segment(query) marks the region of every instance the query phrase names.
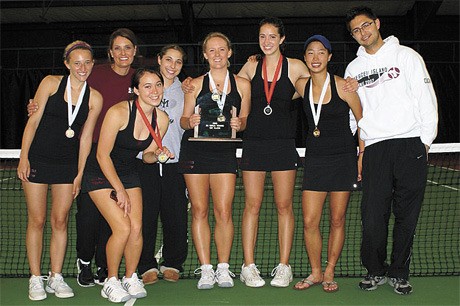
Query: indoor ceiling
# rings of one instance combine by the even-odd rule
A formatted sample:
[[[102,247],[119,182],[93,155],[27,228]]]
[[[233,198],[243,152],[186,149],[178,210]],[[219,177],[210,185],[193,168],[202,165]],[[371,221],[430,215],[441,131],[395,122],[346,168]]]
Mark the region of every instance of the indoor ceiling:
[[[56,23],[92,21],[104,22],[115,21],[158,20],[173,20],[190,18],[190,13],[192,19],[233,19],[256,18],[263,16],[276,16],[281,18],[318,17],[343,16],[345,11],[352,6],[363,5],[370,6],[381,16],[404,16],[412,9],[417,1],[407,0],[385,1],[341,1],[337,0],[315,1],[253,1],[249,0],[239,1],[108,1],[14,1],[2,0],[0,4],[1,10],[0,16],[1,24]],[[436,9],[433,13],[439,16],[459,15],[459,0],[445,0],[441,1],[423,1],[435,4]]]

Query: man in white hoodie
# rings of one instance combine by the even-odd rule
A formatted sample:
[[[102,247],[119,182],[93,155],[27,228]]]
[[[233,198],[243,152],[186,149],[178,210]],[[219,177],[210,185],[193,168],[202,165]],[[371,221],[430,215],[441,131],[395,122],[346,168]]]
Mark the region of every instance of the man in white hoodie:
[[[360,45],[357,54],[357,58],[348,65],[345,74],[357,79],[359,84],[358,92],[363,108],[363,118],[357,123],[361,130],[361,137],[365,144],[365,151],[359,153],[363,155],[363,194],[361,206],[362,230],[361,260],[368,273],[359,284],[360,288],[367,291],[374,290],[388,280],[397,294],[411,294],[412,288],[409,282],[409,268],[414,235],[423,199],[427,176],[427,156],[429,148],[437,134],[437,101],[430,77],[421,56],[412,49],[401,45],[396,37],[391,36],[383,40],[379,31],[381,23],[371,9],[366,7],[357,7],[348,11],[346,18],[347,27],[352,36]],[[392,209],[395,216],[395,224],[393,230],[393,245],[390,265],[386,263],[387,251],[388,223]]]

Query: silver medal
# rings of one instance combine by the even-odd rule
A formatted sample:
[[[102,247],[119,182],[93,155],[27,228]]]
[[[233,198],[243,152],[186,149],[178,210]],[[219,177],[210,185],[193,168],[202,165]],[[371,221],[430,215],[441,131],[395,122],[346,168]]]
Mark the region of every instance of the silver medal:
[[[263,110],[264,114],[267,115],[267,116],[272,114],[272,107],[271,109],[270,105],[267,105]]]
[[[217,121],[220,122],[225,122],[226,118],[223,114],[221,114],[217,117]]]
[[[211,99],[216,102],[220,100],[220,96],[219,94],[214,92],[213,94],[212,92]]]

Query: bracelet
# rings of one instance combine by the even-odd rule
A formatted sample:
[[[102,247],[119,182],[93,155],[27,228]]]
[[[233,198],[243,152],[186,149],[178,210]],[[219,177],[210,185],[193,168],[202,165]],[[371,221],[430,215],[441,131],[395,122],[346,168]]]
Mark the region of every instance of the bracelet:
[[[364,150],[360,151],[359,150],[359,154],[363,154],[364,152]]]

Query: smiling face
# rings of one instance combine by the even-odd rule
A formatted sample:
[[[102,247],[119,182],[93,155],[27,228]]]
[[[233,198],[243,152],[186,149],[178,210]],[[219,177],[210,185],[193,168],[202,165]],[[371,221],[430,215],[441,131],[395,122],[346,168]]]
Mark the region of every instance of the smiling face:
[[[139,79],[139,83],[137,87],[134,87],[134,92],[138,97],[139,101],[155,107],[160,105],[161,99],[162,101],[164,87],[162,82],[158,75],[154,73],[146,71]]]
[[[123,69],[128,68],[132,65],[136,52],[136,48],[130,40],[121,36],[119,36],[114,39],[110,50],[110,54],[114,61],[115,68]]]
[[[280,50],[280,45],[284,42],[285,38],[284,35],[282,38],[277,27],[271,24],[267,23],[260,27],[259,32],[259,45],[261,49],[265,55],[275,54],[274,53]]]
[[[380,26],[380,20],[378,19],[373,20],[365,15],[358,15],[348,23],[353,37],[359,44],[365,48],[368,53],[373,54],[383,45],[383,41],[380,34],[379,30]]]
[[[75,49],[69,53],[68,58],[64,63],[69,70],[70,75],[78,80],[82,82],[86,81],[91,72],[94,65],[94,62],[92,54],[88,49]]]
[[[304,58],[305,62],[311,73],[317,73],[322,71],[327,70],[327,65],[330,60],[332,56],[320,41],[313,41],[309,43],[305,51]]]
[[[172,80],[180,73],[183,66],[183,56],[181,52],[177,50],[173,49],[168,49],[162,57],[158,56],[158,63],[160,67],[160,71],[162,75],[165,79]]]
[[[219,68],[228,67],[228,60],[232,54],[232,52],[227,42],[224,38],[217,36],[209,38],[204,46],[204,58],[208,61],[210,68]]]

